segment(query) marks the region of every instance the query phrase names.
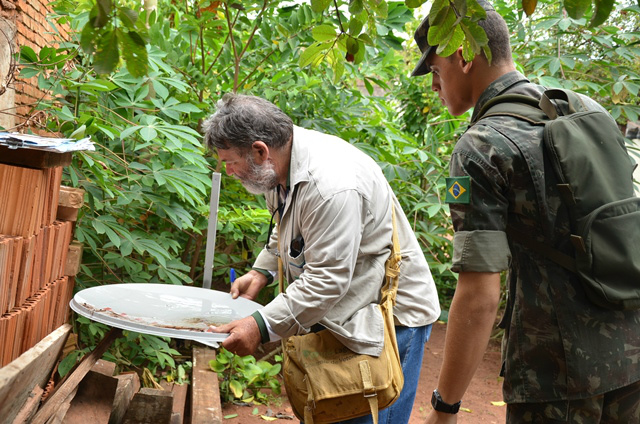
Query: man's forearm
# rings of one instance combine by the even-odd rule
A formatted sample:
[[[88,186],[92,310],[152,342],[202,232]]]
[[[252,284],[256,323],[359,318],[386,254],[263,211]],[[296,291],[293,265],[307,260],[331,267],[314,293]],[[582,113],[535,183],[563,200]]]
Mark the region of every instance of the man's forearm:
[[[445,343],[444,360],[439,378],[438,389],[444,401],[452,404],[461,400],[486,350],[491,333],[494,326],[500,295],[500,273],[476,273],[464,272],[459,275],[458,285],[450,309]]]

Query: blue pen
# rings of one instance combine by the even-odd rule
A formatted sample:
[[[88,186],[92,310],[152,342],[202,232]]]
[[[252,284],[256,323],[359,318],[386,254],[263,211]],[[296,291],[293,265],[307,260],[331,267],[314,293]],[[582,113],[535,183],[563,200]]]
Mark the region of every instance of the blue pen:
[[[234,268],[231,268],[230,271],[230,282],[231,284],[235,281],[236,277],[236,273]]]

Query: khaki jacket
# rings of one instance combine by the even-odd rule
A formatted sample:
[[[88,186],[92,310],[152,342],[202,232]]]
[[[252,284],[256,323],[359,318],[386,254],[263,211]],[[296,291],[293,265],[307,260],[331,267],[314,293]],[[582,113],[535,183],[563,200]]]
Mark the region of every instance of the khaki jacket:
[[[377,306],[384,279],[386,261],[390,253],[392,233],[391,203],[395,205],[402,260],[397,303],[393,311],[398,325],[416,327],[433,323],[439,316],[440,310],[436,289],[427,263],[409,223],[379,166],[368,156],[350,144],[336,137],[295,126],[289,175],[290,184],[278,230],[274,230],[267,249],[262,250],[253,267],[277,272],[278,233],[281,237],[279,253],[283,259],[284,271],[288,287],[261,311],[273,332],[282,337],[307,333],[313,325],[318,323],[332,331],[345,345],[356,352],[378,356],[383,344],[383,322]],[[304,241],[304,249],[298,256],[292,256],[290,248],[292,240],[301,235]],[[268,208],[274,213],[279,203],[276,190],[266,196]]]

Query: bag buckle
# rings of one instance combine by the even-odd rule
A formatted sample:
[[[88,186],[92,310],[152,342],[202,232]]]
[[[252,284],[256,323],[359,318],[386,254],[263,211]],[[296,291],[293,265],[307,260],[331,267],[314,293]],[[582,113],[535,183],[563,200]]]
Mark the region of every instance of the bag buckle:
[[[365,389],[363,396],[366,398],[375,397],[377,396],[377,392],[375,388],[370,388],[369,390]]]

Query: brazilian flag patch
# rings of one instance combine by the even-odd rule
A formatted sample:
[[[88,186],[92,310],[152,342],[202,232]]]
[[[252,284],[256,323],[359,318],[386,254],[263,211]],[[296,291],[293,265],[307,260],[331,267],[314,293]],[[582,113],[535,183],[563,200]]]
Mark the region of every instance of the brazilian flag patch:
[[[446,195],[445,202],[448,203],[470,204],[470,186],[471,180],[469,176],[463,176],[461,177],[446,177]]]

